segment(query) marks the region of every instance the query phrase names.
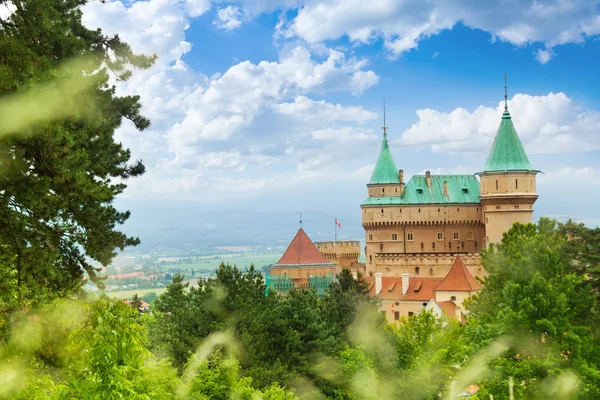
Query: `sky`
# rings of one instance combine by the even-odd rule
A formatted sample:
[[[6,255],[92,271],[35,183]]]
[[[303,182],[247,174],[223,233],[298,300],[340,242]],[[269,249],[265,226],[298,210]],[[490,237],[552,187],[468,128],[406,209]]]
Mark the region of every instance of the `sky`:
[[[115,135],[148,167],[145,176],[130,181],[117,206],[133,210],[127,229],[134,234],[161,219],[175,225],[220,224],[220,213],[261,213],[255,225],[285,224],[295,231],[299,213],[340,220],[348,228],[339,238],[356,239],[361,235],[360,206],[367,196],[367,184],[381,144],[384,98],[390,146],[398,168],[404,169],[406,178],[430,170],[434,173],[477,173],[484,164],[503,112],[504,72],[508,77],[508,108],[533,167],[544,172],[538,176],[538,198],[534,217],[572,218],[594,226],[600,224],[600,107],[600,0],[517,1],[379,0],[173,0],[123,1],[90,1],[83,9],[84,24],[91,28],[101,28],[105,34],[118,33],[136,52],[159,55],[156,64],[148,70],[136,71],[129,81],[118,84],[118,94],[140,94],[144,112],[153,125],[142,133],[126,122]],[[194,209],[213,215],[208,222],[191,219]],[[273,211],[280,221],[263,217]],[[236,229],[235,220],[227,219],[231,229]]]

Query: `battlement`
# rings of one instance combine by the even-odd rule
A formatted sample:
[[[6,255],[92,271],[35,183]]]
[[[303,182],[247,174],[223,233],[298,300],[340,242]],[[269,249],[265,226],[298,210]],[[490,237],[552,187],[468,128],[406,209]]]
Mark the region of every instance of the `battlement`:
[[[317,248],[321,253],[326,252],[333,252],[338,253],[351,251],[352,252],[356,251],[356,252],[360,253],[360,241],[335,241],[337,242],[330,241],[325,242],[313,242]]]
[[[314,242],[315,246],[324,257],[330,262],[335,264],[341,268],[349,268],[352,264],[357,262],[361,252],[361,246],[360,241],[329,241],[327,242]]]

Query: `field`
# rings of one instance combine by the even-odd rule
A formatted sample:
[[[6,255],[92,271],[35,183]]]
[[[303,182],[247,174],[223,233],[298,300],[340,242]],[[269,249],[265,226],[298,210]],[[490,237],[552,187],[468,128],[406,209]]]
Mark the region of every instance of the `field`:
[[[281,258],[281,253],[277,253],[275,254],[245,255],[223,255],[208,257],[202,259],[189,262],[185,260],[161,264],[159,266],[163,271],[167,271],[170,268],[178,268],[184,270],[199,270],[203,269],[208,270],[215,270],[222,262],[234,265],[241,269],[245,269],[254,263],[255,268],[260,270],[263,266],[273,264]]]
[[[137,293],[139,297],[143,296],[151,292],[155,292],[159,295],[165,292],[167,288],[154,288],[150,289],[139,289],[129,290],[117,291],[107,292],[106,295],[113,298],[124,299],[132,299],[133,295]]]

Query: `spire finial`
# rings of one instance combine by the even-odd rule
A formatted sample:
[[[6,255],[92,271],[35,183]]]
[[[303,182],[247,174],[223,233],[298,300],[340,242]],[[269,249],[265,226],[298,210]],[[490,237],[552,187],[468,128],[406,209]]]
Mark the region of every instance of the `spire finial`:
[[[506,113],[508,111],[507,98],[508,100],[507,87],[507,75],[505,71],[504,76],[504,80],[505,86],[504,84],[505,93],[504,97],[505,101],[505,106],[504,108]]]
[[[387,133],[386,118],[385,101],[385,97],[383,100],[383,128],[382,126],[383,131],[384,139],[386,139]]]
[[[299,223],[301,229],[302,227],[302,215],[300,212],[299,217],[300,215]]]

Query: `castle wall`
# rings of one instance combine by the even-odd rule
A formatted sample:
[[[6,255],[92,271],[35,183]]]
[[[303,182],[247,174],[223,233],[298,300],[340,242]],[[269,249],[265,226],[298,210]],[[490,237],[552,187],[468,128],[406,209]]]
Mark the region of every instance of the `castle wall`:
[[[315,246],[324,257],[330,262],[341,268],[347,268],[352,269],[353,265],[358,263],[358,258],[360,257],[361,249],[360,241],[336,241],[338,242],[329,241],[327,242],[314,242]]]
[[[381,300],[381,304],[378,311],[382,312],[385,316],[387,321],[391,323],[392,322],[397,321],[395,312],[399,318],[403,317],[407,317],[410,315],[417,315],[421,310],[425,308],[427,301],[412,301],[392,300],[384,299],[386,300]],[[392,304],[394,304],[394,311],[392,311]]]
[[[417,253],[478,252],[483,248],[485,240],[485,228],[482,221],[482,206],[478,204],[458,205],[419,205],[397,206],[362,206],[362,219],[366,234],[366,269],[369,274],[375,270],[376,258],[378,253]]]
[[[403,273],[407,273],[411,276],[430,277],[444,278],[447,275],[455,260],[458,254],[452,253],[427,254],[421,253],[411,253],[407,254],[399,253],[381,253],[374,256],[372,264],[368,258],[367,263],[367,271],[369,275],[379,272],[383,273],[383,277],[399,277]],[[487,275],[481,264],[479,253],[460,254],[460,255],[466,267],[473,276],[482,278]]]
[[[440,303],[441,302],[453,300],[452,297],[455,297],[454,301],[455,301],[457,305],[462,306],[464,301],[471,296],[474,292],[462,291],[436,291],[436,302]]]
[[[279,275],[285,278],[290,279],[294,279],[307,278],[315,276],[325,276],[337,274],[339,272],[338,268],[334,265],[330,266],[276,266],[270,267],[269,272],[268,272],[271,276],[275,276]]]
[[[506,173],[486,173],[481,175],[481,194],[480,198],[482,203],[484,223],[486,227],[486,246],[490,243],[499,243],[504,232],[506,232],[517,222],[525,224],[533,221],[533,205],[537,198],[536,189],[536,178],[534,172],[508,172]]]

